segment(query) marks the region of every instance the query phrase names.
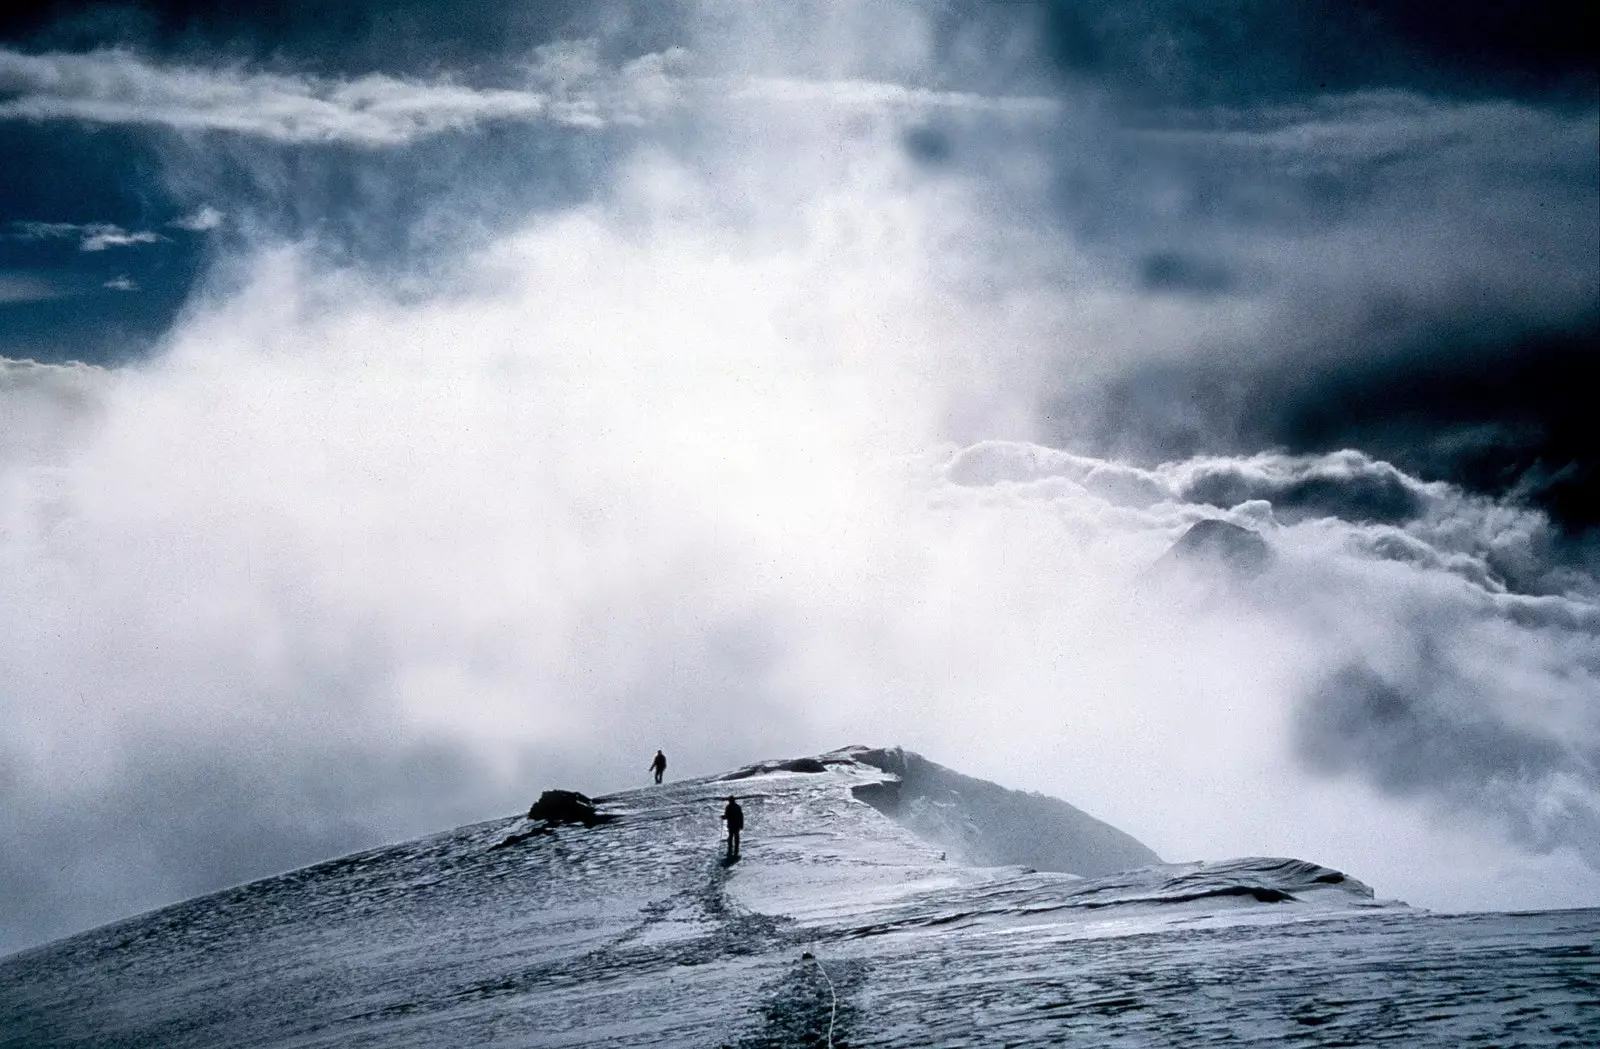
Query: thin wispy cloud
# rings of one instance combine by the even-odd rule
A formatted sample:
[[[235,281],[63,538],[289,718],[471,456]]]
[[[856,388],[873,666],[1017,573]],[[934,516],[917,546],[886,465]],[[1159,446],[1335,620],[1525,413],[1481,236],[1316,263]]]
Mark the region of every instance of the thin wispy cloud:
[[[477,89],[443,81],[427,83],[374,75],[345,80],[226,69],[161,65],[122,50],[31,55],[0,49],[0,86],[15,96],[0,105],[0,119],[75,120],[92,123],[163,126],[182,131],[227,131],[287,142],[346,142],[371,146],[392,145],[497,119],[561,119],[547,94],[532,91]]]
[[[975,111],[1020,115],[1049,114],[1056,103],[1040,97],[990,96],[861,79],[809,80],[798,78],[696,76],[691,70],[692,55],[679,47],[608,67],[597,59],[592,45],[580,42],[541,46],[525,66],[525,86],[478,87],[450,79],[421,80],[374,74],[345,78],[159,63],[125,50],[30,54],[0,47],[0,90],[14,96],[0,103],[0,120],[72,120],[98,124],[160,126],[176,130],[232,132],[287,143],[344,143],[370,147],[394,146],[497,122],[544,124],[590,130],[645,123],[693,99],[822,105],[846,109]]]
[[[129,231],[114,227],[94,227],[85,231],[85,235],[80,244],[80,250],[91,252],[103,251],[109,248],[131,246],[157,243],[165,238],[151,231]]]
[[[739,101],[755,101],[804,105],[815,105],[880,112],[903,112],[912,114],[928,111],[970,112],[1023,117],[1044,117],[1061,111],[1059,100],[1043,96],[1007,95],[987,95],[975,92],[938,90],[881,81],[856,79],[818,80],[795,78],[756,77],[724,82],[730,98]]]
[[[125,292],[132,292],[140,290],[140,285],[124,273],[106,282],[101,286],[109,290]]]
[[[221,227],[227,218],[222,211],[210,205],[204,205],[195,211],[169,222],[167,226],[190,232],[198,233],[211,231]]]
[[[1300,102],[1248,108],[1165,109],[1130,129],[1129,135],[1188,149],[1235,151],[1269,158],[1298,167],[1380,162],[1430,152],[1447,152],[1466,143],[1496,141],[1508,152],[1520,147],[1522,163],[1532,165],[1559,157],[1572,147],[1592,143],[1597,136],[1594,111],[1563,113],[1516,101],[1440,99],[1416,92],[1393,89],[1327,95]]]
[[[153,244],[167,239],[153,231],[143,230],[127,230],[112,223],[95,223],[83,224],[59,222],[40,222],[20,221],[11,223],[9,236],[21,240],[78,239],[80,250],[87,252],[100,252],[111,248]]]

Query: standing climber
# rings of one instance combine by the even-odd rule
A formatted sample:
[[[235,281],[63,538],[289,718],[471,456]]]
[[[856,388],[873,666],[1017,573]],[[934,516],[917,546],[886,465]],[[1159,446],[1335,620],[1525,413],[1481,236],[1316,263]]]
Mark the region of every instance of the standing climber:
[[[650,767],[654,774],[654,780],[657,785],[662,783],[664,772],[666,768],[667,762],[663,752],[658,749]]]
[[[730,795],[721,818],[727,823],[727,855],[730,859],[739,857],[740,847],[740,838],[744,820],[743,812],[735,797]]]

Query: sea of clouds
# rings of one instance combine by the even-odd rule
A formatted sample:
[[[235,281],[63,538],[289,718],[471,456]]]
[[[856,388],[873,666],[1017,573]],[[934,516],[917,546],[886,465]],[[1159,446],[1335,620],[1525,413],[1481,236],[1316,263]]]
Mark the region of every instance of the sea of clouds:
[[[640,783],[658,745],[682,775],[854,743],[903,744],[964,772],[1058,795],[1131,832],[1169,859],[1288,853],[1347,870],[1390,895],[1441,908],[1600,904],[1600,588],[1592,557],[1528,507],[1415,477],[1358,449],[1133,460],[1070,445],[1057,395],[1082,404],[1126,365],[1284,333],[1283,312],[1269,297],[1176,297],[1106,270],[1095,238],[1046,220],[1045,152],[1023,145],[1041,107],[963,92],[895,94],[861,80],[766,80],[679,111],[669,132],[630,138],[591,198],[466,236],[423,274],[377,273],[304,236],[242,235],[153,354],[121,369],[0,362],[0,838],[5,947],[351,849],[514,810],[549,785],[596,792]],[[1277,554],[1254,579],[1151,571],[1189,525],[1214,516],[1259,531]],[[1015,163],[928,163],[961,125]],[[1056,103],[1057,120],[1091,130],[1102,117]],[[113,71],[169,85],[119,54]],[[230,70],[225,85],[290,91]],[[44,74],[12,57],[11,76]]]

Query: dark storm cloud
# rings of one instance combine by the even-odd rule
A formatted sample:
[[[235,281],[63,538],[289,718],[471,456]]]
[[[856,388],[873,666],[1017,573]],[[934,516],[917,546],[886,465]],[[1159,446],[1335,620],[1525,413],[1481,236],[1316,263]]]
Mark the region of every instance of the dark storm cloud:
[[[542,0],[536,3],[479,3],[468,0],[291,0],[269,4],[207,0],[135,0],[120,4],[93,0],[57,0],[0,16],[0,37],[35,51],[85,51],[118,45],[179,59],[225,59],[283,65],[294,70],[336,74],[352,71],[409,74],[482,69],[556,39],[598,39],[636,54],[659,50],[681,38],[682,3],[635,4],[603,0]]]
[[[1112,386],[1107,395],[1104,439],[1144,443],[1145,454],[1164,456],[1277,446],[1293,453],[1316,453],[1353,446],[1391,461],[1410,473],[1537,505],[1568,529],[1579,533],[1600,521],[1600,418],[1593,409],[1590,392],[1600,387],[1600,323],[1575,319],[1571,328],[1521,334],[1469,329],[1441,316],[1437,328],[1395,346],[1374,329],[1363,354],[1311,353],[1285,360],[1267,356],[1151,365]],[[1361,491],[1329,496],[1349,511],[1376,520],[1400,520],[1415,510],[1414,499],[1404,489],[1370,478]],[[1202,500],[1229,506],[1245,487],[1217,478],[1192,494]],[[1317,507],[1318,492],[1306,488],[1291,495],[1286,505]]]
[[[1018,17],[1042,16],[1042,46],[1070,83],[1093,84],[1109,99],[1115,129],[1096,151],[1071,142],[1057,163],[1063,221],[1116,268],[1153,293],[1237,297],[1237,308],[1267,303],[1278,321],[1250,340],[1218,340],[1198,354],[1151,353],[1085,400],[1065,400],[1062,418],[1099,417],[1098,425],[1062,425],[1062,436],[1158,458],[1276,446],[1311,453],[1353,446],[1376,452],[1419,474],[1532,501],[1575,532],[1600,522],[1600,433],[1574,391],[1592,387],[1600,354],[1600,214],[1594,110],[1599,71],[1586,5],[1558,0],[1530,4],[1170,2],[1143,4],[1058,3]]]
[[[952,159],[953,147],[950,136],[937,127],[923,125],[911,128],[905,133],[903,141],[908,154],[921,163],[937,167]]]
[[[1444,330],[1387,360],[1335,363],[1293,380],[1282,374],[1265,379],[1260,392],[1259,436],[1303,451],[1338,443],[1358,445],[1425,475],[1450,479],[1474,489],[1525,498],[1548,510],[1557,520],[1576,528],[1600,522],[1600,415],[1593,410],[1592,391],[1600,388],[1600,321],[1590,320],[1564,330],[1493,339],[1474,332]]]
[[[1326,773],[1358,773],[1385,792],[1408,798],[1421,798],[1493,818],[1526,845],[1543,851],[1566,845],[1577,848],[1591,864],[1600,865],[1600,750],[1591,734],[1567,738],[1531,723],[1519,723],[1515,712],[1481,694],[1482,685],[1457,673],[1454,660],[1425,647],[1412,664],[1388,675],[1358,663],[1337,670],[1303,700],[1296,728],[1299,752],[1312,767]],[[1600,667],[1591,666],[1575,672],[1596,674]]]
[[[1136,5],[1112,0],[1051,0],[1043,4],[1003,5],[963,2],[934,5],[924,13],[947,62],[967,48],[1004,56],[1021,30],[1044,57],[1070,74],[1108,81],[1142,100],[1214,102],[1376,86],[1402,86],[1484,92],[1549,90],[1587,82],[1594,74],[1593,40],[1585,31],[1588,6],[1575,0],[1489,0],[1466,7],[1437,0],[1314,0],[1287,8],[1270,0],[1164,0]],[[0,15],[0,36],[36,50],[83,50],[119,44],[173,56],[226,54],[235,59],[278,60],[327,72],[355,69],[408,72],[469,67],[553,39],[597,38],[620,53],[648,53],[682,41],[690,27],[737,32],[750,15],[735,5],[708,12],[677,0],[643,4],[578,0],[490,4],[448,0],[294,0],[268,5],[190,0],[138,0],[114,4],[90,0],[55,0]],[[767,21],[814,28],[838,17],[842,4],[812,3],[764,13]]]
[[[1439,103],[1414,97],[1386,96],[1206,116],[1196,125],[1137,131],[1128,149],[1153,161],[1112,191],[1122,221],[1069,218],[1110,262],[1129,255],[1141,284],[1155,292],[1226,296],[1217,306],[1267,318],[1254,332],[1205,337],[1188,354],[1150,351],[1080,399],[1063,398],[1065,434],[1156,459],[1207,452],[1238,453],[1270,446],[1311,453],[1356,446],[1391,459],[1411,472],[1529,501],[1578,533],[1600,520],[1595,481],[1600,434],[1581,391],[1593,387],[1600,362],[1600,174],[1596,116],[1523,106]],[[1085,206],[1068,200],[1069,217]]]
[[[1236,278],[1226,265],[1203,257],[1175,251],[1158,251],[1147,256],[1139,263],[1139,280],[1145,289],[1158,292],[1171,292],[1209,295],[1227,292],[1235,286]]]
[[[1373,461],[1363,456],[1349,455],[1316,460],[1291,473],[1268,472],[1252,469],[1250,464],[1223,460],[1198,468],[1179,493],[1185,499],[1226,509],[1254,499],[1270,502],[1278,515],[1290,521],[1308,515],[1334,517],[1353,522],[1403,523],[1420,515],[1428,505],[1427,494],[1420,484],[1387,463]]]
[[[1593,36],[1587,31],[1588,7],[1577,0],[1494,0],[1466,5],[1440,0],[1313,0],[1288,6],[1268,0],[1163,0],[1134,4],[1105,0],[1055,0],[1038,8],[1046,53],[1069,74],[1110,81],[1139,101],[1213,104],[1380,86],[1483,93],[1511,92],[1583,92],[1595,75]]]

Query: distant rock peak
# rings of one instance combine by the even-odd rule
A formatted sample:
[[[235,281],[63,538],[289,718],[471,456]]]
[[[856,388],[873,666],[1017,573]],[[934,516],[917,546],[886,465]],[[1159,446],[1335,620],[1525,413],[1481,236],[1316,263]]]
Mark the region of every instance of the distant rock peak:
[[[1164,566],[1175,562],[1215,572],[1220,571],[1240,580],[1253,578],[1267,570],[1275,560],[1274,550],[1258,532],[1227,521],[1214,518],[1195,522],[1171,547],[1157,564]]]

